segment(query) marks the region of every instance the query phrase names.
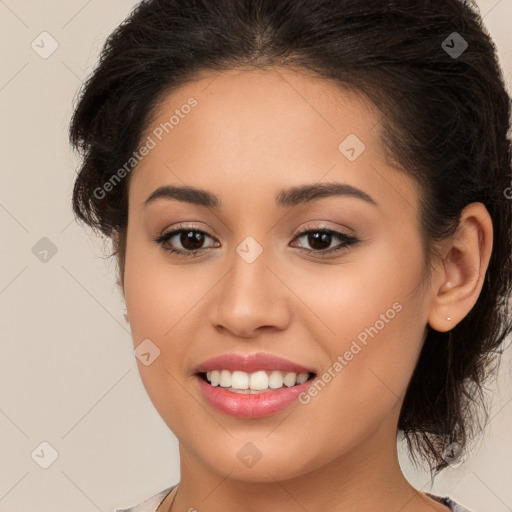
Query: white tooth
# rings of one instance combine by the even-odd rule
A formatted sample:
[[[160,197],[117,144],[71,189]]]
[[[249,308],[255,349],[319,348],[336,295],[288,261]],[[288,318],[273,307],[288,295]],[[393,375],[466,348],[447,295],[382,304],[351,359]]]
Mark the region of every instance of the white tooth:
[[[228,370],[222,370],[220,374],[220,379],[219,383],[221,387],[231,387],[231,372]]]
[[[283,385],[283,376],[281,372],[282,371],[273,371],[270,375],[269,380],[268,378],[269,387],[273,389],[277,389],[282,387]]]
[[[244,390],[249,388],[249,376],[246,372],[240,371],[233,371],[231,378],[231,387],[237,389]]]
[[[266,371],[261,370],[251,374],[250,377],[250,388],[253,390],[263,390],[268,388],[269,379]]]
[[[210,372],[211,374],[211,385],[214,386],[218,386],[220,381],[220,373],[218,370],[214,370]]]
[[[295,385],[296,381],[296,373],[292,372],[288,373],[287,373],[283,380],[284,384],[288,387],[291,387]]]
[[[297,374],[293,372],[269,371],[262,370],[249,374],[243,371],[217,370],[206,371],[206,377],[212,386],[221,386],[230,390],[251,391],[263,391],[269,389],[281,389],[283,386],[290,387],[306,382],[310,374],[306,373]]]
[[[307,381],[308,379],[309,373],[302,373],[297,376],[297,384],[301,384]]]

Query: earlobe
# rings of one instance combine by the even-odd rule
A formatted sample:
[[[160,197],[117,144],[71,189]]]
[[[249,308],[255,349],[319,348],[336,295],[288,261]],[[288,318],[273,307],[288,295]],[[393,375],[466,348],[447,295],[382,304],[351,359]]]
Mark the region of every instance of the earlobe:
[[[457,230],[445,248],[446,253],[440,272],[441,285],[437,289],[433,289],[433,305],[428,318],[428,322],[433,329],[442,332],[448,331],[466,316],[476,303],[481,291],[492,251],[492,240],[493,236],[492,221],[486,207],[481,203],[471,203],[463,211]]]

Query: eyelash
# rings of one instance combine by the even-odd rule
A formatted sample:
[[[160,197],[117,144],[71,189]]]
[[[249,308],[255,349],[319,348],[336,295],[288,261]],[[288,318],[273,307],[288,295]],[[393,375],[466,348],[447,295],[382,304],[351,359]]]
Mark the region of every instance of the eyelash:
[[[325,233],[333,235],[341,241],[340,247],[323,250],[319,250],[299,248],[299,251],[307,254],[318,253],[323,257],[323,255],[330,255],[340,253],[347,250],[351,246],[359,242],[359,239],[351,235],[322,227],[313,228],[307,227],[300,229],[294,239],[295,240],[307,234],[312,233]],[[161,245],[164,250],[170,253],[183,257],[196,257],[200,252],[204,252],[207,248],[186,251],[179,249],[169,248],[164,244],[178,234],[185,232],[190,232],[201,233],[205,235],[210,236],[204,231],[190,227],[180,225],[179,228],[163,234],[157,238],[153,240],[157,244]]]

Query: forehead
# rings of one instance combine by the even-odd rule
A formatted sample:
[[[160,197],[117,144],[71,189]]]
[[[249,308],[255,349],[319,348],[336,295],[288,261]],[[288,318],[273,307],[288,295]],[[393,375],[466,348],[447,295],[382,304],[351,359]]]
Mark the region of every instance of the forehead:
[[[383,184],[382,172],[387,165],[381,139],[380,112],[372,103],[360,94],[324,78],[287,69],[280,68],[267,70],[236,70],[204,73],[194,80],[162,97],[142,137],[143,142],[151,139],[153,148],[142,160],[131,177],[130,192],[131,200],[139,204],[157,187],[163,184],[188,184],[202,188],[220,189],[229,184],[232,190],[252,195],[268,192],[269,189],[315,181],[348,181],[361,189],[371,181],[376,193]],[[412,183],[396,172],[397,187],[404,187],[403,194],[410,194]]]

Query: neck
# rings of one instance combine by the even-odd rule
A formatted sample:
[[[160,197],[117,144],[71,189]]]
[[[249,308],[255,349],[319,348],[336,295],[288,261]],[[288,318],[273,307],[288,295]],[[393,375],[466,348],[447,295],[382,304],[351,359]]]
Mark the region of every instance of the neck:
[[[262,475],[252,480],[237,478],[239,469],[235,466],[219,473],[180,443],[180,482],[176,493],[172,492],[159,510],[170,511],[172,501],[172,511],[185,510],[207,510],[211,512],[224,512],[228,510],[243,510],[249,512],[295,512],[299,510],[323,510],[331,512],[373,512],[378,509],[390,512],[419,512],[448,511],[447,507],[433,500],[411,486],[402,473],[398,459],[396,437],[396,426],[392,420],[389,425],[384,424],[371,436],[347,452],[325,460],[310,461],[307,467],[317,466],[309,471],[298,471],[298,475],[281,481],[276,471],[269,467],[256,467],[263,461],[264,456],[252,467]],[[333,451],[336,443],[333,439]]]

